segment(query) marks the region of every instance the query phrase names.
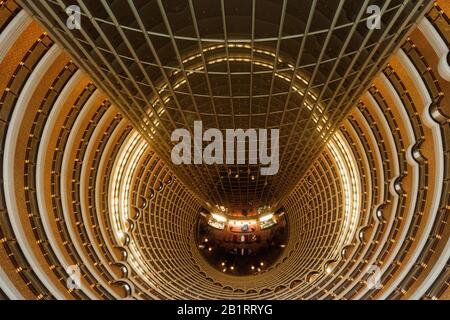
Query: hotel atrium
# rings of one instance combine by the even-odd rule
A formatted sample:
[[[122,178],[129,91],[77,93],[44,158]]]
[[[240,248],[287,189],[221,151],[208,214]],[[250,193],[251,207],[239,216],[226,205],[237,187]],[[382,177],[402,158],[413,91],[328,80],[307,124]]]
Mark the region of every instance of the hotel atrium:
[[[450,300],[450,52],[450,1],[444,0],[241,0],[0,0],[0,155],[2,172],[0,182],[0,300],[224,300],[228,299],[253,300],[385,300]],[[170,154],[176,145],[171,134],[179,128],[193,134],[201,121],[204,130],[279,129],[279,144],[266,142],[267,154],[279,153],[276,175],[264,174],[266,165],[256,162],[176,164]]]

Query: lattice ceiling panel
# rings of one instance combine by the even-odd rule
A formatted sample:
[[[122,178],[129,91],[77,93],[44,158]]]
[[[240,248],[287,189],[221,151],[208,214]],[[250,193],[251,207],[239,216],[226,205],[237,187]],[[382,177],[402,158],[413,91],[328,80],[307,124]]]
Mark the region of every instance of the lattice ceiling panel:
[[[22,5],[34,13],[57,41],[69,51],[80,66],[84,68],[163,158],[170,164],[170,152],[173,146],[169,136],[177,128],[193,129],[194,121],[202,120],[204,129],[265,128],[280,129],[280,171],[274,176],[261,176],[259,165],[174,166],[176,173],[200,198],[210,203],[242,208],[270,204],[278,204],[293,189],[345,115],[357,104],[360,95],[409,31],[430,1],[378,1],[252,0],[187,0],[154,1],[142,0],[93,1],[81,0],[47,0],[43,1],[22,1]],[[80,30],[69,30],[66,24],[67,17],[66,8],[75,4],[79,6],[82,14]],[[380,29],[369,29],[367,7],[376,4],[381,8],[382,17]]]

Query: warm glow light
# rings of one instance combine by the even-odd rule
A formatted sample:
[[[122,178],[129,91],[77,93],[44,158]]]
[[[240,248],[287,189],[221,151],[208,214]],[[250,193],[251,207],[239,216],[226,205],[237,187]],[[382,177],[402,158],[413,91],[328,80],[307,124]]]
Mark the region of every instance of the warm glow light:
[[[215,221],[223,222],[227,222],[227,218],[222,215],[213,213],[211,215],[213,219],[217,220]]]
[[[268,221],[272,219],[274,215],[273,213],[266,215],[259,218],[260,223],[261,222],[265,222]]]
[[[338,250],[344,246],[350,243],[356,231],[361,205],[361,192],[359,183],[360,179],[356,161],[352,156],[353,154],[344,136],[339,132],[337,132],[328,143],[327,146],[332,155],[340,174],[339,175],[342,184],[344,197],[343,231],[340,234],[337,242],[335,256],[339,255]]]

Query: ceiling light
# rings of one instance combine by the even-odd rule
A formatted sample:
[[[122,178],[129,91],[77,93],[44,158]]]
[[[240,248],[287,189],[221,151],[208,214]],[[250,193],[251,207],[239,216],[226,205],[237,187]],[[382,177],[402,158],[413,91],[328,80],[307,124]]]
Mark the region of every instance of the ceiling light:
[[[213,213],[211,215],[213,219],[215,219],[217,221],[222,222],[226,222],[227,220],[228,219],[224,216],[219,214]]]
[[[269,214],[268,214],[264,216],[260,217],[259,221],[262,222],[268,221],[272,219],[274,215],[273,213]]]

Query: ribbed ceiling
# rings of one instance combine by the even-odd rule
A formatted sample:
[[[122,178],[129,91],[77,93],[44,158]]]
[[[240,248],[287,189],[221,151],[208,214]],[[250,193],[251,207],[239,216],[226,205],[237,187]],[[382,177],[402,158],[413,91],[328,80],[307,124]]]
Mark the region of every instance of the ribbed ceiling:
[[[283,199],[288,196],[335,130],[337,126],[355,104],[378,70],[397,47],[431,1],[266,1],[79,1],[55,1],[23,2],[48,28],[51,33],[89,73],[161,156],[170,164],[171,134],[176,128],[185,128],[194,134],[194,121],[202,121],[204,131],[210,128],[227,129],[269,128],[280,129],[279,172],[273,176],[261,175],[261,165],[220,165],[170,166],[207,206],[222,205],[236,209],[248,209],[263,205],[282,206]],[[81,30],[69,30],[66,25],[66,8],[77,3],[82,10]],[[368,29],[368,4],[380,6],[382,16],[380,29]]]

